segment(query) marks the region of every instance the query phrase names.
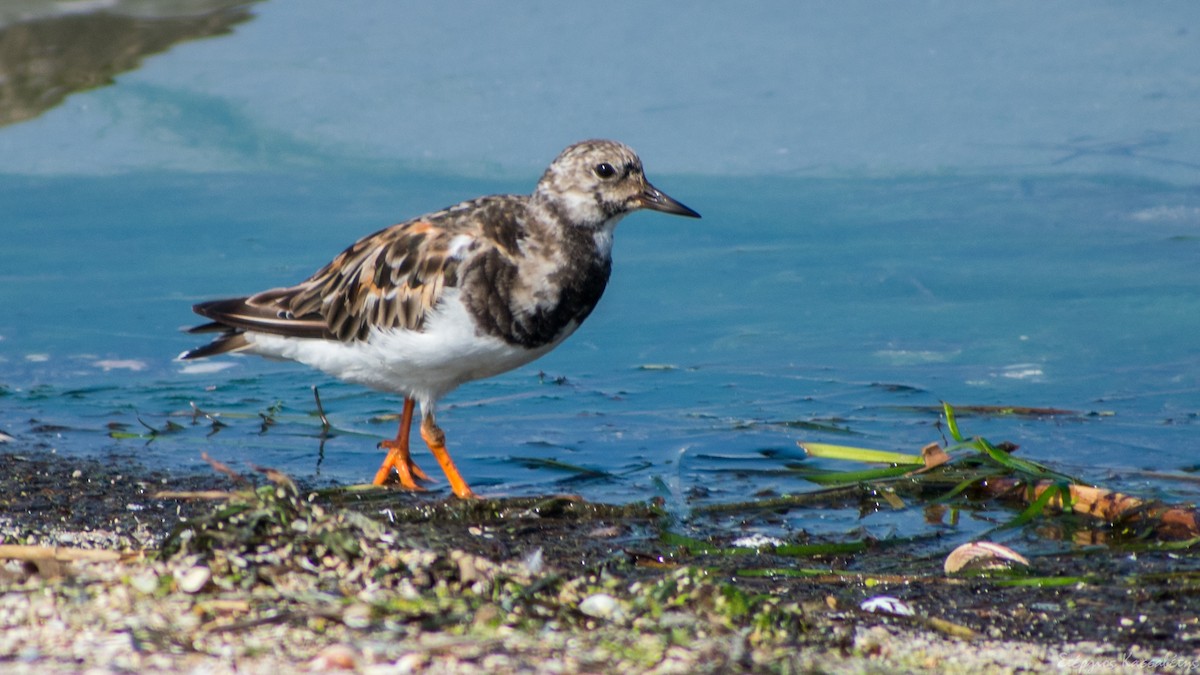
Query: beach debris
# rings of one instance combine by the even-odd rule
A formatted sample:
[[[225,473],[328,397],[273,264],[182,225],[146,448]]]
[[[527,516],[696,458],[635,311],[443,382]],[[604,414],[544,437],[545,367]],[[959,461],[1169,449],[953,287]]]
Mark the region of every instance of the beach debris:
[[[884,596],[882,595],[869,598],[860,603],[860,609],[866,612],[882,614],[889,614],[897,616],[915,616],[915,611],[910,605],[899,599],[892,596]]]
[[[203,590],[208,584],[212,577],[212,571],[206,566],[200,565],[196,565],[182,573],[177,579],[178,588],[185,593],[190,594],[196,594]]]
[[[1018,567],[1029,568],[1030,562],[1024,556],[1005,546],[987,541],[966,543],[954,549],[944,561],[944,570],[947,575],[966,573],[1014,569]]]
[[[781,546],[785,543],[777,538],[764,535],[759,533],[755,533],[732,541],[730,545],[734,547],[739,547],[760,549],[770,547],[772,548]]]
[[[618,601],[611,595],[604,593],[597,593],[587,597],[579,603],[579,610],[584,614],[594,618],[610,620],[620,620],[623,616],[623,611]]]

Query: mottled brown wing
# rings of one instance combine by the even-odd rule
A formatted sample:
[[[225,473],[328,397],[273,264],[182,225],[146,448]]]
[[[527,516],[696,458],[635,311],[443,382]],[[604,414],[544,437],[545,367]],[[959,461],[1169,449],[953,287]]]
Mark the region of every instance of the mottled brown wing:
[[[193,328],[190,332],[226,332],[211,344],[184,354],[187,359],[243,349],[249,344],[241,335],[247,330],[295,337],[350,340],[367,339],[372,327],[420,330],[445,289],[457,285],[457,271],[462,257],[477,248],[478,241],[470,224],[459,221],[453,228],[416,220],[389,227],[356,242],[306,281],[293,287],[270,289],[249,297],[210,301],[195,305],[193,310],[214,322]]]
[[[459,253],[470,244],[470,233],[454,232],[419,219],[391,227],[358,241],[306,281],[291,288],[267,291],[246,299],[248,305],[274,309],[293,321],[303,323],[320,322],[329,337],[345,340],[367,339],[372,327],[419,330],[447,287],[455,287],[460,256],[451,255],[451,243],[457,237],[468,237],[457,241]]]

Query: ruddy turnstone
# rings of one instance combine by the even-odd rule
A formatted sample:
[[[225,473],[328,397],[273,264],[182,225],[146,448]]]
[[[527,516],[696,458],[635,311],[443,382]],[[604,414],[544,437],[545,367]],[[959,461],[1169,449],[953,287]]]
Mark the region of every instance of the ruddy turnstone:
[[[474,496],[446,451],[444,434],[434,421],[436,401],[463,383],[504,373],[546,354],[576,330],[597,304],[610,277],[613,234],[618,221],[633,211],[645,209],[698,218],[699,214],[656,189],[644,177],[641,161],[631,148],[611,140],[589,140],[569,146],[549,165],[531,196],[501,195],[478,198],[392,226],[360,239],[306,280],[292,287],[271,289],[250,296],[199,303],[192,309],[213,322],[189,329],[193,333],[221,333],[210,344],[182,353],[181,359],[195,359],[234,351],[301,362],[342,380],[405,397],[397,437],[379,444],[389,451],[373,481],[382,486],[394,471],[401,486],[418,491],[428,477],[409,457],[409,436],[415,400],[421,410],[420,432],[459,498]]]

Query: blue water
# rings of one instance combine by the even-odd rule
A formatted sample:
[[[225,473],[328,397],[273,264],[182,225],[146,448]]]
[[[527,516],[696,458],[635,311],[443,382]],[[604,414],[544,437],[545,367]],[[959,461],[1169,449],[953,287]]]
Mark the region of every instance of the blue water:
[[[462,388],[445,400],[439,418],[460,468],[476,490],[491,495],[569,492],[617,503],[659,496],[681,515],[694,505],[814,489],[794,474],[800,439],[909,451],[942,437],[932,405],[1054,406],[1080,414],[1038,418],[963,418],[966,432],[1020,444],[1022,455],[1112,487],[1179,501],[1198,498],[1189,472],[1200,464],[1200,136],[1196,132],[1197,86],[1197,11],[1063,3],[1048,9],[1074,30],[1049,20],[1021,30],[1019,17],[929,3],[881,28],[846,9],[775,6],[780,15],[751,15],[717,6],[649,35],[659,9],[633,28],[591,8],[512,18],[489,6],[449,13],[370,4],[379,14],[342,12],[321,2],[264,3],[228,35],[178,45],[117,77],[115,85],[80,92],[31,120],[0,128],[0,428],[22,452],[134,456],[149,464],[204,471],[201,451],[241,469],[265,464],[304,478],[352,483],[367,481],[382,458],[374,443],[393,434],[399,400],[338,383],[301,367],[240,357],[184,364],[172,359],[199,341],[178,331],[196,322],[191,303],[300,281],[356,238],[381,226],[481,194],[528,191],[561,145],[592,135],[617,136],[641,150],[648,174],[660,188],[704,214],[700,221],[637,213],[619,227],[613,281],[595,314],[565,345],[532,366]],[[787,516],[783,528],[921,531],[916,511],[871,516],[835,510]],[[311,388],[317,385],[334,431],[322,435]],[[578,44],[558,34],[587,26],[598,44]],[[568,472],[538,460],[559,460],[597,473]],[[590,83],[600,98],[580,104]]]

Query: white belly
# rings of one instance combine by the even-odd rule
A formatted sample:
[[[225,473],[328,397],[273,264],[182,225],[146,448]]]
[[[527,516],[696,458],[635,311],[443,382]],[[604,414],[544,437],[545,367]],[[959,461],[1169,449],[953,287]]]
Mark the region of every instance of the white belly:
[[[423,330],[373,330],[367,341],[349,342],[285,337],[271,334],[250,332],[246,334],[253,346],[246,351],[265,357],[292,360],[320,370],[336,378],[382,391],[413,397],[424,407],[429,407],[439,398],[463,383],[496,375],[528,363],[548,352],[575,329],[570,326],[557,342],[533,350],[511,345],[498,338],[477,334],[475,326],[464,305],[459,301],[457,289],[448,289],[436,311],[428,319]]]

